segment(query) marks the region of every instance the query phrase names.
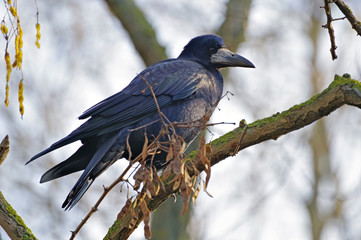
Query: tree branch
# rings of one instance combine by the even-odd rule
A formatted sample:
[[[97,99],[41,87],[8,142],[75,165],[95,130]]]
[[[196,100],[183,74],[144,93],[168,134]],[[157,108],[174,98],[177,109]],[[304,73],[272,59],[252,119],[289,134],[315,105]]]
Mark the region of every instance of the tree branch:
[[[155,32],[153,28],[147,20],[144,15],[142,11],[138,8],[133,0],[105,0],[109,8],[113,13],[120,21],[124,28],[128,33],[132,41],[135,48],[136,49],[146,65],[148,66],[154,63],[162,60],[167,59],[165,48],[158,43]]]
[[[210,160],[212,166],[225,159],[236,154],[239,151],[248,147],[271,139],[276,140],[281,136],[306,126],[331,113],[345,104],[361,108],[361,83],[352,79],[346,74],[342,77],[336,75],[334,80],[327,89],[302,104],[296,105],[281,113],[277,113],[270,117],[259,120],[245,126],[244,125],[239,127],[208,144],[207,152],[207,156]],[[115,221],[113,225],[109,230],[107,236],[103,239],[127,239],[144,218],[139,206],[135,206],[134,211],[128,211]],[[165,190],[161,190],[157,196],[147,202],[148,210],[153,211],[170,196],[178,191],[178,189],[173,189],[173,181],[164,182]],[[198,170],[203,171],[204,165],[195,163]],[[193,160],[197,152],[192,152],[189,156]],[[134,216],[135,211],[138,215]]]
[[[246,30],[248,22],[248,16],[251,8],[252,0],[245,0],[241,1],[237,0],[230,0],[227,4],[227,10],[225,16],[225,18],[220,28],[215,32],[223,38],[225,43],[226,43],[228,48],[234,51],[236,51],[240,44],[244,42],[245,38]]]
[[[333,0],[333,1],[345,16],[351,24],[352,28],[357,32],[357,34],[361,36],[361,22],[357,20],[355,16],[353,14],[349,6],[345,4],[342,0]]]
[[[11,206],[5,199],[2,193],[0,191],[0,225],[6,232],[10,238],[14,240],[19,239],[30,239],[28,240],[36,239],[29,228],[27,228],[27,227],[21,218]]]

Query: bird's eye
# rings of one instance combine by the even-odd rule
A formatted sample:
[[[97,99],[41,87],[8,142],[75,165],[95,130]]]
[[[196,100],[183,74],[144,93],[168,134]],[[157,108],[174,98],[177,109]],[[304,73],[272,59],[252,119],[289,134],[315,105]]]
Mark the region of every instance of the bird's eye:
[[[210,48],[209,50],[211,54],[214,54],[218,51],[214,48]]]

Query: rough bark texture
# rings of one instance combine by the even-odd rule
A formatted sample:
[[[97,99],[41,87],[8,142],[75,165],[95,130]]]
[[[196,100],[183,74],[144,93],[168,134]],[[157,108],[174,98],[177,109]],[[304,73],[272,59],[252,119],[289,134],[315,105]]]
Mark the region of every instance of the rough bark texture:
[[[2,193],[0,191],[0,225],[6,232],[11,239],[27,239],[29,240],[36,239],[34,235],[32,234],[31,230],[27,228],[27,227],[21,218],[11,206],[5,199]]]
[[[361,83],[352,79],[346,74],[342,77],[336,75],[334,80],[329,87],[322,92],[303,103],[292,107],[288,110],[281,113],[277,113],[270,117],[259,120],[247,125],[246,133],[242,134],[246,126],[241,126],[213,141],[208,146],[207,156],[210,160],[212,166],[225,159],[238,153],[240,150],[267,140],[276,140],[281,136],[306,126],[329,114],[345,104],[361,108]],[[108,233],[105,239],[127,239],[142,220],[143,216],[139,209],[135,220],[130,213],[125,214],[121,219],[115,221]],[[155,197],[147,202],[149,210],[153,211],[164,201],[170,196],[178,190],[172,190],[172,183],[165,183],[166,191],[162,191]],[[198,170],[203,171],[203,165],[197,165]],[[191,158],[195,156],[195,152],[189,155]]]

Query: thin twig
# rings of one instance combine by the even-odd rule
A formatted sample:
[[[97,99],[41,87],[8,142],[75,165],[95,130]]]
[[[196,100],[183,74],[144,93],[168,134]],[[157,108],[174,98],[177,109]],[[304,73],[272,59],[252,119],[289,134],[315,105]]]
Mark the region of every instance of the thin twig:
[[[333,60],[337,59],[336,50],[337,46],[336,46],[334,30],[332,24],[333,19],[331,13],[331,9],[329,0],[324,0],[324,7],[327,19],[327,23],[321,27],[329,29],[328,30],[329,35],[331,43],[330,53],[331,51],[332,60]]]
[[[166,125],[162,117],[162,113],[159,106],[157,99],[152,87],[146,79],[141,75],[138,76],[147,84],[147,85],[150,90],[157,108],[158,113],[161,121],[164,127],[165,125],[166,127]]]

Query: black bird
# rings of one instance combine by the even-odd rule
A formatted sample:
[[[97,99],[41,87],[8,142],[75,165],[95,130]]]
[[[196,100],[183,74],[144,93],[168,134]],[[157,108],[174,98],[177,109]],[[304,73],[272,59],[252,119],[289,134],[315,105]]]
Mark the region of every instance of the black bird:
[[[255,68],[251,62],[227,49],[222,38],[215,35],[204,35],[193,38],[184,48],[178,58],[165,60],[148,67],[135,77],[127,87],[90,108],[81,115],[79,119],[90,118],[67,136],[56,142],[48,148],[31,158],[28,163],[54,150],[79,140],[83,145],[69,158],[47,171],[41,178],[40,183],[49,181],[80,170],[84,170],[81,176],[67,197],[62,207],[70,210],[79,200],[97,177],[118,159],[123,158],[128,159],[129,155],[126,145],[128,136],[132,159],[141,153],[145,139],[144,134],[145,130],[150,142],[152,136],[158,136],[162,126],[154,97],[149,87],[151,85],[160,109],[170,122],[203,122],[204,117],[212,114],[222,95],[223,85],[223,78],[218,69],[229,67],[246,67]],[[175,127],[176,134],[182,137],[188,146],[200,132],[200,127],[188,128]],[[159,170],[166,166],[165,152],[161,152],[154,157],[152,164]],[[140,128],[134,132],[130,130]]]

